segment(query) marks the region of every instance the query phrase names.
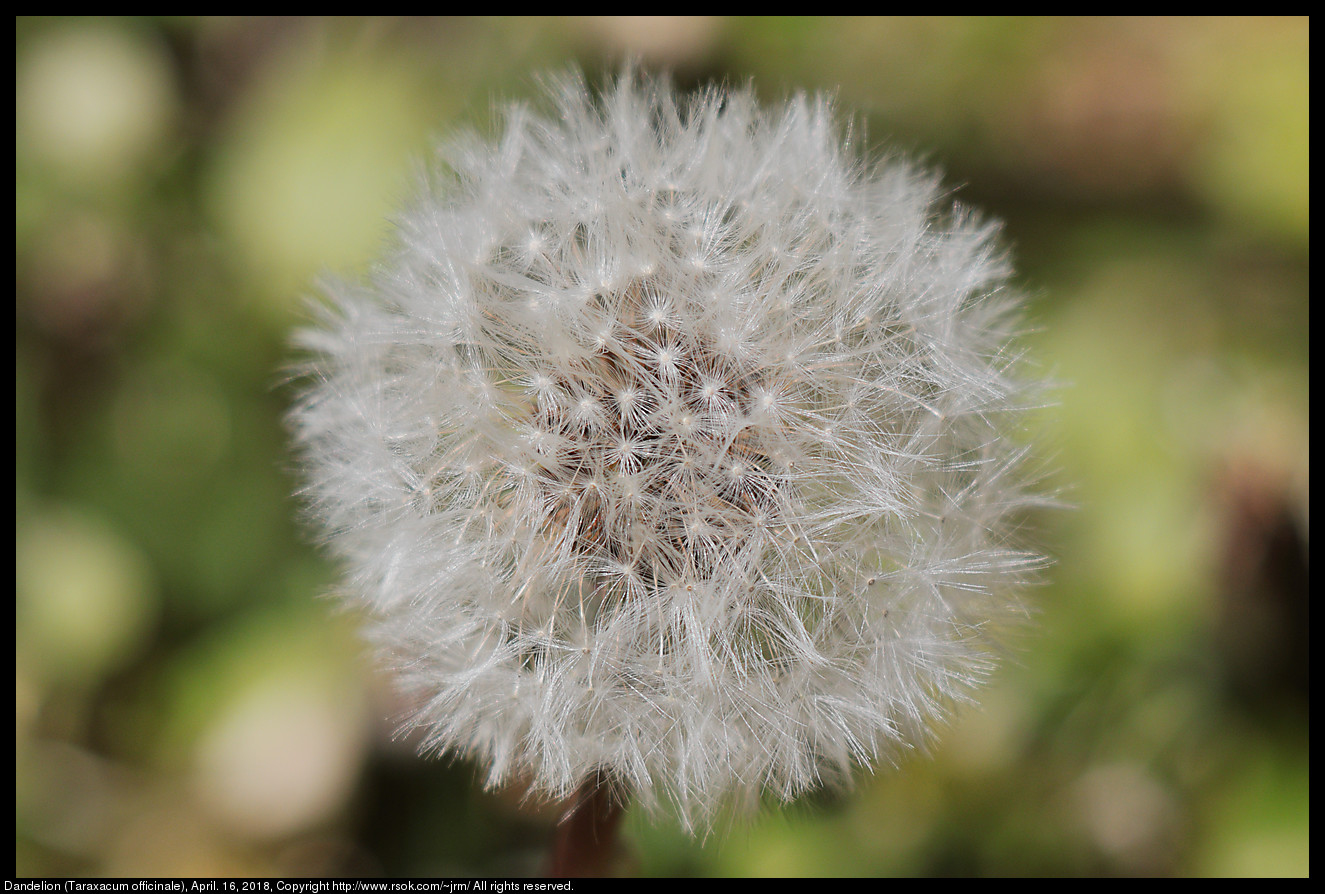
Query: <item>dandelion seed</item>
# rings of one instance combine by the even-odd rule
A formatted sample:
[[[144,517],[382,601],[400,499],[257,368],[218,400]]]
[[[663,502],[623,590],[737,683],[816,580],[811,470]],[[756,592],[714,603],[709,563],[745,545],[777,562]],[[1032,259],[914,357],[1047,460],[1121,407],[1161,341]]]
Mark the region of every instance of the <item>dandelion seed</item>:
[[[670,801],[694,829],[704,829],[723,805],[751,806],[763,792],[789,799],[924,740],[948,704],[967,695],[990,671],[996,624],[1019,610],[1016,596],[1038,559],[1008,547],[1016,515],[1035,500],[1018,482],[1024,451],[1009,437],[1034,396],[1015,358],[1016,303],[991,225],[941,206],[937,179],[896,160],[871,165],[848,146],[828,100],[799,96],[768,110],[742,89],[677,98],[666,84],[627,75],[599,96],[571,77],[554,85],[545,113],[512,106],[497,137],[462,136],[442,148],[446,170],[400,218],[394,248],[364,283],[330,282],[326,319],[304,335],[310,383],[291,415],[312,512],[347,569],[346,591],[367,609],[429,747],[474,757],[493,786],[518,776],[549,796],[568,797],[586,781],[608,774],[648,806]]]

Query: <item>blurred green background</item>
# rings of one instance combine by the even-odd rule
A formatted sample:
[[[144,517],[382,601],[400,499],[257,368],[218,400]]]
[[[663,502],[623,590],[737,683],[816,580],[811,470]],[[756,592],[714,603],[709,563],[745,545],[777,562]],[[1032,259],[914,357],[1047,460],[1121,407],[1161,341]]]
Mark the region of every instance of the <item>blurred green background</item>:
[[[1037,422],[1055,480],[1074,510],[1043,517],[1031,537],[1057,560],[1035,597],[1041,615],[976,706],[961,711],[936,748],[865,777],[852,793],[819,796],[696,843],[669,817],[628,816],[624,872],[697,875],[1046,874],[1305,874],[1309,872],[1309,733],[1307,559],[1309,532],[1309,25],[1306,19],[45,19],[16,19],[16,875],[504,874],[538,871],[554,809],[521,807],[518,793],[483,793],[468,764],[421,759],[395,726],[405,710],[363,654],[354,622],[325,597],[336,579],[300,524],[281,414],[290,401],[288,337],[320,272],[354,275],[372,258],[432,141],[459,122],[489,122],[494,98],[532,94],[535,73],[578,63],[598,77],[632,54],[690,87],[714,79],[753,84],[771,101],[794,89],[830,89],[866,124],[868,144],[940,167],[958,198],[1003,219],[1030,302],[1033,354],[1064,386]]]

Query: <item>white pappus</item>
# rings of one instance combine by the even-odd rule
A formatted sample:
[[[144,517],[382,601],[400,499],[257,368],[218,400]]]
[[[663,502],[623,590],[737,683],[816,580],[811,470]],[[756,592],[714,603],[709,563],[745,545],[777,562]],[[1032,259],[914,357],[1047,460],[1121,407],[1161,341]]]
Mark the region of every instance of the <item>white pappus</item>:
[[[995,632],[1023,611],[1017,594],[1042,561],[1013,543],[1018,515],[1039,499],[1026,480],[1019,424],[1038,394],[1015,348],[1019,303],[991,226],[943,202],[938,179],[896,159],[868,163],[847,139],[830,100],[800,95],[768,109],[747,88],[678,97],[667,83],[627,73],[598,94],[573,75],[551,83],[542,106],[508,105],[498,135],[453,138],[417,201],[399,217],[392,248],[362,282],[331,281],[324,319],[300,335],[308,376],[291,418],[312,515],[347,572],[343,591],[372,617],[372,634],[413,703],[427,747],[475,758],[493,786],[519,777],[541,794],[565,797],[595,773],[611,774],[647,805],[670,801],[693,829],[704,829],[724,805],[748,811],[765,792],[786,800],[917,744],[992,668]]]

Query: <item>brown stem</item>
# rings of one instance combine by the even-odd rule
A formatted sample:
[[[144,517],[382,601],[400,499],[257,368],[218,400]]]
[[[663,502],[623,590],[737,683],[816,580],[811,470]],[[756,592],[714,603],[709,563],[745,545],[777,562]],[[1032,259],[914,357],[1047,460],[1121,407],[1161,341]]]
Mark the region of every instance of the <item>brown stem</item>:
[[[609,875],[617,852],[617,833],[626,807],[626,796],[622,787],[604,774],[596,773],[584,781],[558,824],[547,875],[554,877],[603,877]]]

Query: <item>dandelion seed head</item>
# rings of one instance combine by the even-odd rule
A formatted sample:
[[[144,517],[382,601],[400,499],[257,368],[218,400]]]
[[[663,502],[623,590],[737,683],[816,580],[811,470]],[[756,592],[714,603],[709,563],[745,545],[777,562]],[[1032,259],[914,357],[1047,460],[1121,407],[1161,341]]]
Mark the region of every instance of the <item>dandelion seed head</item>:
[[[699,830],[725,805],[750,806],[765,792],[787,800],[925,741],[935,722],[988,675],[998,623],[1020,611],[1017,593],[1039,561],[1011,544],[1017,514],[1036,501],[1021,472],[1025,453],[1012,435],[1034,396],[1016,352],[1017,301],[991,226],[942,202],[937,179],[897,160],[869,164],[848,144],[829,100],[804,96],[764,109],[747,89],[678,97],[667,84],[628,74],[597,95],[572,76],[551,85],[545,111],[512,105],[496,137],[461,136],[442,147],[443,169],[399,220],[394,247],[364,282],[329,282],[330,310],[304,337],[310,382],[291,415],[312,513],[347,570],[346,592],[372,616],[372,632],[417,706],[411,720],[431,748],[474,757],[493,786],[518,777],[549,796],[567,796],[595,772],[615,775],[647,805],[671,803]]]

